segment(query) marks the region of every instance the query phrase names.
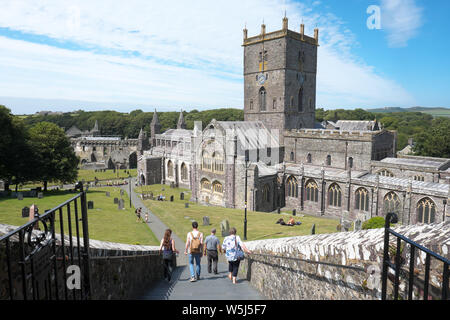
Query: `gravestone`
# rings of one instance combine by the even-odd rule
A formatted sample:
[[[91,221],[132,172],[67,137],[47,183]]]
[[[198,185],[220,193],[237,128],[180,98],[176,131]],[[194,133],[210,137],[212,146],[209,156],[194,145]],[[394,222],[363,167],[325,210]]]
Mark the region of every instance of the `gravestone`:
[[[118,198],[114,198],[114,204],[118,204],[119,200]]]
[[[173,202],[174,201],[174,197],[172,194],[170,197],[170,202]]]
[[[293,216],[296,216],[296,209],[293,209],[293,213],[292,211]]]
[[[42,199],[43,197],[43,193],[42,192],[38,192],[37,197],[38,195],[38,199]]]
[[[165,188],[162,188],[162,191],[165,191]]]
[[[208,226],[210,225],[209,216],[204,216],[203,219],[203,226]]]
[[[120,199],[118,203],[118,210],[123,210],[124,208],[124,200],[122,199]]]
[[[354,224],[355,228],[355,231],[360,231],[362,228],[362,221],[358,219],[359,220],[356,220]]]
[[[344,220],[345,221],[341,221],[343,222],[341,223],[343,231],[348,232],[350,230],[351,226],[351,222]]]
[[[88,201],[88,209],[94,209],[94,202],[92,201]]]
[[[29,212],[30,208],[26,207],[25,206],[22,210],[22,218],[29,217]]]
[[[170,182],[170,188],[175,188],[175,186],[174,182]]]
[[[31,191],[30,189],[29,196],[32,197],[36,197],[37,195],[37,194],[36,190],[32,189]]]
[[[110,192],[106,192],[106,197],[110,197]]]
[[[311,235],[314,235],[315,233],[315,224],[313,224],[311,230]]]
[[[230,229],[228,220],[223,220],[221,223],[221,229],[222,237],[225,237],[229,235],[229,229]]]
[[[280,214],[281,214],[281,210],[279,206],[277,209],[277,213]]]
[[[185,203],[185,208],[189,208],[189,203]]]
[[[180,200],[184,200],[184,194],[182,191],[180,194]]]
[[[20,192],[17,194],[17,199],[19,200],[23,200],[24,195],[22,194],[24,193]]]
[[[120,195],[123,196],[124,194],[124,190],[122,189],[120,189]]]

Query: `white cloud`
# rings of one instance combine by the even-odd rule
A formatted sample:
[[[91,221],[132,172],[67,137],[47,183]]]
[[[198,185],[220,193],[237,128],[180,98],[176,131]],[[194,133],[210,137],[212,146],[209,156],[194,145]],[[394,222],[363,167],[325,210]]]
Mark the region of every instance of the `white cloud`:
[[[416,4],[414,0],[381,0],[381,20],[382,28],[386,30],[388,34],[387,36],[389,45],[392,47],[403,47],[407,46],[407,42],[415,36],[423,23],[423,17],[422,15],[423,9]]]
[[[381,75],[357,57],[352,56],[351,51],[356,39],[340,19],[332,14],[320,14],[300,3],[278,0],[252,0],[244,1],[232,0],[225,2],[201,0],[191,2],[130,0],[126,2],[106,0],[88,1],[72,1],[69,5],[59,1],[0,1],[0,27],[55,39],[71,46],[65,48],[0,37],[0,67],[2,74],[0,81],[0,96],[12,96],[28,98],[81,100],[88,101],[169,106],[189,108],[214,107],[243,107],[242,55],[242,30],[245,23],[251,36],[258,33],[263,18],[268,32],[281,29],[281,20],[286,9],[289,19],[290,30],[298,30],[302,20],[306,24],[306,34],[312,34],[316,24],[320,29],[320,37],[317,106],[335,107],[342,106],[357,107],[411,104],[412,98],[401,86]],[[118,51],[137,52],[138,55],[117,54]],[[70,50],[75,46],[92,50]]]

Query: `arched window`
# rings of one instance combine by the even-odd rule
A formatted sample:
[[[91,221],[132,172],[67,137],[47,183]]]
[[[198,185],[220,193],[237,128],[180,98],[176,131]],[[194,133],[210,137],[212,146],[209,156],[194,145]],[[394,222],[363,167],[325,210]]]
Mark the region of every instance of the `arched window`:
[[[188,180],[188,172],[187,167],[184,162],[183,162],[181,166],[181,180],[185,180],[184,181]]]
[[[219,152],[214,152],[212,156],[213,168],[213,172],[219,173],[223,173],[224,171],[223,157],[222,156]]]
[[[432,200],[428,198],[423,198],[425,199],[420,200],[417,205],[417,218],[416,222],[419,223],[434,223],[435,221],[436,208],[435,204]]]
[[[348,164],[349,168],[353,168],[353,159],[354,158],[350,157],[348,159]]]
[[[263,201],[266,202],[270,202],[270,187],[267,183],[265,186],[264,184],[263,191]]]
[[[274,98],[273,101],[273,109],[276,109],[276,98]]]
[[[298,197],[298,185],[297,181],[295,177],[292,176],[288,178],[287,183],[287,191],[288,197]]]
[[[298,110],[299,112],[303,112],[303,88],[301,88],[298,93]]]
[[[339,207],[341,207],[342,195],[341,188],[335,183],[331,185],[328,190],[328,202],[330,206]]]
[[[415,181],[424,181],[425,180],[424,176],[420,175],[415,175],[414,178]]]
[[[172,178],[174,174],[173,170],[174,170],[172,161],[170,159],[167,164],[167,176],[171,178]]]
[[[389,192],[384,198],[384,208],[385,214],[389,213],[390,212],[396,213],[400,212],[401,207],[401,203],[399,198],[397,194],[393,192]]]
[[[384,170],[380,170],[378,173],[378,175],[388,177],[394,177],[394,174],[388,170],[386,169],[382,169]]]
[[[212,169],[212,160],[208,152],[204,151],[202,153],[202,170],[207,171],[211,171]]]
[[[294,97],[291,96],[290,99],[290,107],[293,108],[294,108]]]
[[[290,155],[290,161],[294,161],[294,152],[291,152]]]
[[[207,179],[202,179],[201,182],[201,190],[207,191],[211,191],[211,184],[209,180]]]
[[[319,194],[318,195],[319,192],[317,184],[314,180],[309,180],[306,185],[305,189],[306,195],[306,200],[309,201],[318,202]]]
[[[312,163],[312,155],[309,153],[307,156],[307,163]]]
[[[250,110],[253,110],[253,100],[250,100]]]
[[[223,192],[223,187],[221,183],[217,181],[216,180],[213,184],[213,191],[214,193],[218,193],[222,194]]]
[[[364,188],[360,188],[356,190],[355,195],[355,209],[358,210],[365,211],[369,211],[369,192]]]
[[[264,87],[261,87],[259,91],[259,101],[260,111],[266,111],[266,91]]]
[[[331,166],[331,155],[327,155],[326,161],[326,165],[329,166]]]

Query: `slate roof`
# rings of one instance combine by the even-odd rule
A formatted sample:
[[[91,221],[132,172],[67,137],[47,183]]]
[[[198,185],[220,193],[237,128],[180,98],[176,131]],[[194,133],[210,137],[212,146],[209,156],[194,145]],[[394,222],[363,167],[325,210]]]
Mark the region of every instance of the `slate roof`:
[[[328,121],[327,127],[331,129],[335,129],[343,131],[375,131],[379,130],[378,122],[374,121],[365,121],[343,120],[339,120],[336,122]]]
[[[438,170],[441,166],[449,161],[448,159],[438,159],[434,160],[428,159],[403,158],[393,158],[389,157],[381,160],[380,162],[384,163],[393,164],[404,165],[420,167],[425,167],[432,168]]]

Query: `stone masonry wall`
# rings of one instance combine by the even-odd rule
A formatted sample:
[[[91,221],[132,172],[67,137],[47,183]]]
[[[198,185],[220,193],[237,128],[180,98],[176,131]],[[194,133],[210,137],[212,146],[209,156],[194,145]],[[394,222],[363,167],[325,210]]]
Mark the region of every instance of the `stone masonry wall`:
[[[384,229],[374,229],[355,232],[347,232],[247,242],[246,246],[255,253],[241,263],[240,276],[246,278],[268,299],[283,300],[354,300],[373,300],[381,298],[381,277],[383,250]],[[438,224],[405,226],[394,228],[395,231],[413,240],[448,259],[450,255],[450,221]],[[439,298],[443,264],[431,258],[430,295]],[[416,283],[420,284],[424,274],[425,254],[416,254],[415,268],[416,278]],[[407,262],[402,266],[402,270],[406,270],[409,266],[409,246],[404,246],[402,253],[402,259]],[[401,276],[400,294],[405,294],[407,286],[404,276]],[[392,288],[392,282],[388,280],[388,296]],[[396,246],[391,235],[390,244]],[[283,256],[279,258],[274,256]]]

